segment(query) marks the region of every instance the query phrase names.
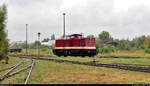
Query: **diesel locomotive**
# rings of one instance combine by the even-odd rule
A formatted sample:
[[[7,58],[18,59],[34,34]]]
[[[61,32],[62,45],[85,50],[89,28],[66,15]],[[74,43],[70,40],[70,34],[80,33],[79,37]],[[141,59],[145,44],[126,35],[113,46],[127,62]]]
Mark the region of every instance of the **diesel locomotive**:
[[[55,48],[53,49],[53,53],[58,56],[83,56],[81,57],[87,56],[91,56],[89,57],[96,55],[98,53],[96,48],[95,39],[96,38],[91,38],[83,37],[82,34],[73,34],[71,35],[67,35],[64,37],[60,39],[57,39],[55,42]]]

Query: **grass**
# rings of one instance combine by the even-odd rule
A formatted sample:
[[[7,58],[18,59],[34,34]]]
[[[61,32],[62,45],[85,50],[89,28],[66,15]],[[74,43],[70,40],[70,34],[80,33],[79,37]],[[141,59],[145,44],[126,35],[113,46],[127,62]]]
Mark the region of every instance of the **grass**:
[[[24,79],[26,76],[29,70],[25,70],[25,71],[15,75],[12,77],[6,78],[4,81],[0,82],[0,84],[24,84]]]
[[[13,77],[10,77],[5,80],[1,82],[0,83],[1,84],[23,84],[24,83],[24,79],[26,76],[29,70],[25,70],[25,71],[18,74]],[[19,58],[11,57],[10,56],[9,63],[10,64],[5,64],[3,60],[1,61],[0,62],[0,69],[6,68],[16,64],[21,60]],[[24,62],[26,63],[22,64],[13,71],[13,72],[18,71],[19,67],[21,69],[27,66],[32,62],[27,59],[23,59],[23,63]],[[9,70],[4,71],[0,72],[0,76],[1,76],[7,72]]]
[[[150,73],[137,72],[124,70],[109,68],[99,67],[87,66],[74,64],[66,63],[58,63],[50,61],[36,60],[36,64],[32,71],[31,76],[28,83],[31,84],[139,84],[150,83]],[[0,82],[2,84],[22,84],[24,83],[24,79],[28,71],[26,71],[7,79],[2,82]],[[9,65],[14,64],[15,64],[20,61],[19,60],[18,58],[11,57],[13,58],[10,58]],[[82,62],[84,59],[85,61],[92,58],[84,58],[76,57],[78,58],[72,57],[70,57],[70,59],[71,59],[76,60],[74,59],[81,60],[82,58]],[[112,60],[105,59],[106,62],[111,62]],[[8,65],[4,64],[3,63],[3,67],[5,67]],[[69,59],[69,58],[64,58],[65,59]],[[58,59],[61,59],[64,57],[60,58]],[[104,63],[104,60],[103,61]]]
[[[100,53],[96,56],[121,56],[134,57],[150,57],[150,54],[145,53],[144,50],[136,50],[134,51],[118,51],[113,53],[109,53],[101,54]],[[45,52],[41,50],[40,53],[40,55],[44,56],[48,56],[48,55],[52,56],[55,54],[53,54],[51,49],[46,51]],[[38,55],[38,53],[37,49],[28,49],[28,54],[33,55]],[[27,52],[26,51],[24,48],[23,51],[20,53],[10,53],[12,54],[16,54],[23,55]]]
[[[134,57],[150,57],[150,54],[145,53],[144,50],[138,50],[134,51],[118,51],[113,53],[99,54],[97,55],[100,56],[121,56]]]
[[[110,68],[99,67],[87,66],[74,64],[66,63],[59,63],[48,61],[40,60],[36,60],[36,65],[32,72],[31,76],[28,83],[31,84],[146,84],[144,83],[150,84],[150,73],[137,72]],[[150,65],[150,59],[128,59],[118,58],[120,59],[114,58],[97,58],[96,60],[100,63],[122,63],[133,64]],[[120,56],[139,57],[150,57],[150,54],[145,54],[144,51],[140,50],[134,52],[130,51],[119,51],[115,53],[104,54],[100,54],[97,56]],[[23,84],[24,82],[23,80],[27,73],[26,71],[14,76],[13,78],[9,78],[3,82],[1,83],[6,84],[10,83],[14,84],[19,83],[19,84]],[[93,59],[88,57],[83,58],[79,57],[73,57],[69,56],[67,57],[41,57],[44,58],[50,58],[67,60],[78,61],[86,62],[93,61]],[[8,67],[13,64],[15,64],[19,62],[19,59],[17,58],[10,58],[9,64],[8,64],[3,63],[6,62],[4,60],[0,61],[0,69],[3,68]],[[49,55],[53,55],[53,54],[49,52],[41,52],[41,55],[45,55],[45,56]],[[36,54],[36,52],[34,49],[33,51],[29,50],[30,53],[28,54]],[[24,49],[23,52],[17,54],[23,54],[25,53]]]
[[[144,83],[150,83],[150,74],[148,73],[137,72],[122,70],[109,68],[97,67],[88,66],[80,65],[65,63],[57,63],[49,61],[41,61],[36,60],[37,64],[32,73],[32,77],[30,78],[30,82],[28,83],[37,84],[127,84],[131,83],[129,84],[137,83],[135,84]]]
[[[20,59],[12,58],[14,57],[9,57],[9,64],[5,64],[5,60],[1,60],[0,63],[0,69],[1,69],[12,66],[13,65],[14,65],[20,61]]]
[[[40,55],[44,56],[53,55],[52,50],[48,49],[46,50],[48,51],[44,51],[40,50]],[[38,50],[36,49],[28,49],[28,54],[31,55],[38,55]],[[18,54],[22,55],[26,54],[26,50],[24,48],[21,53],[15,53],[13,54]]]
[[[98,58],[95,60],[99,62],[97,63],[120,63],[133,64],[149,65],[150,65],[150,59],[130,59],[118,58],[120,59],[116,58]],[[88,62],[93,61],[93,58],[87,57],[84,58],[80,57],[73,57],[70,56],[66,57],[41,57],[44,58],[58,59],[65,60],[77,61],[84,62]]]
[[[120,59],[115,58],[111,59],[113,58],[97,58],[97,61],[99,61],[99,63],[122,63],[133,64],[137,64],[150,65],[150,59],[130,59],[118,58]],[[137,57],[150,57],[150,54],[145,54],[144,51],[140,50],[136,50],[138,51],[119,51],[114,53],[102,54],[97,55],[100,56],[122,56]],[[88,57],[83,58],[79,57],[73,57],[69,56],[66,58],[62,56],[63,57],[45,57],[48,55],[53,55],[51,50],[50,52],[49,50],[49,54],[48,51],[44,52],[41,51],[41,55],[46,56],[41,58],[48,58],[61,59],[66,60],[79,61],[86,62],[93,61],[93,59]],[[36,50],[31,50],[30,48],[29,52],[33,54],[33,51],[36,52]],[[25,52],[25,51],[24,49],[22,53],[17,53],[20,54],[24,54]]]

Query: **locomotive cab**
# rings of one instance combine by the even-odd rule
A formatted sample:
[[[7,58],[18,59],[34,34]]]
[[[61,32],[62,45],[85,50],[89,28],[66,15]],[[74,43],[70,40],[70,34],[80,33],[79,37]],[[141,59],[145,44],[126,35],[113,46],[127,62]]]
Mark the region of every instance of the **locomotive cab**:
[[[93,56],[97,54],[97,51],[95,45],[95,38],[85,38],[80,34],[71,34],[73,35],[68,35],[61,39],[56,40],[55,45],[55,49],[53,49],[53,53],[58,56]]]

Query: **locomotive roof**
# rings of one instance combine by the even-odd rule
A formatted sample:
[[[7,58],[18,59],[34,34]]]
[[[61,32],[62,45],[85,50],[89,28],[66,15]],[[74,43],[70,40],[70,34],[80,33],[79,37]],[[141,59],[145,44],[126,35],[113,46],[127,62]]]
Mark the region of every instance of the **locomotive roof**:
[[[83,36],[80,34],[73,34],[71,35],[67,35],[70,36],[76,36],[74,35]]]
[[[83,37],[82,36],[82,34],[73,34],[69,35],[64,35],[66,36],[64,37],[62,36],[63,37],[59,39],[65,39],[65,37],[68,37],[76,36],[74,37],[79,36]]]

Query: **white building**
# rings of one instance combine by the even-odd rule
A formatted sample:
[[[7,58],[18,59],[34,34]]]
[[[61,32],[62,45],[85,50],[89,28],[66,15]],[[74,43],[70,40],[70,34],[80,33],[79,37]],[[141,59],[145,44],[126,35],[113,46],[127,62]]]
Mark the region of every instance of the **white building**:
[[[50,46],[55,43],[55,40],[51,40],[47,42],[41,42],[42,45],[45,45]]]

